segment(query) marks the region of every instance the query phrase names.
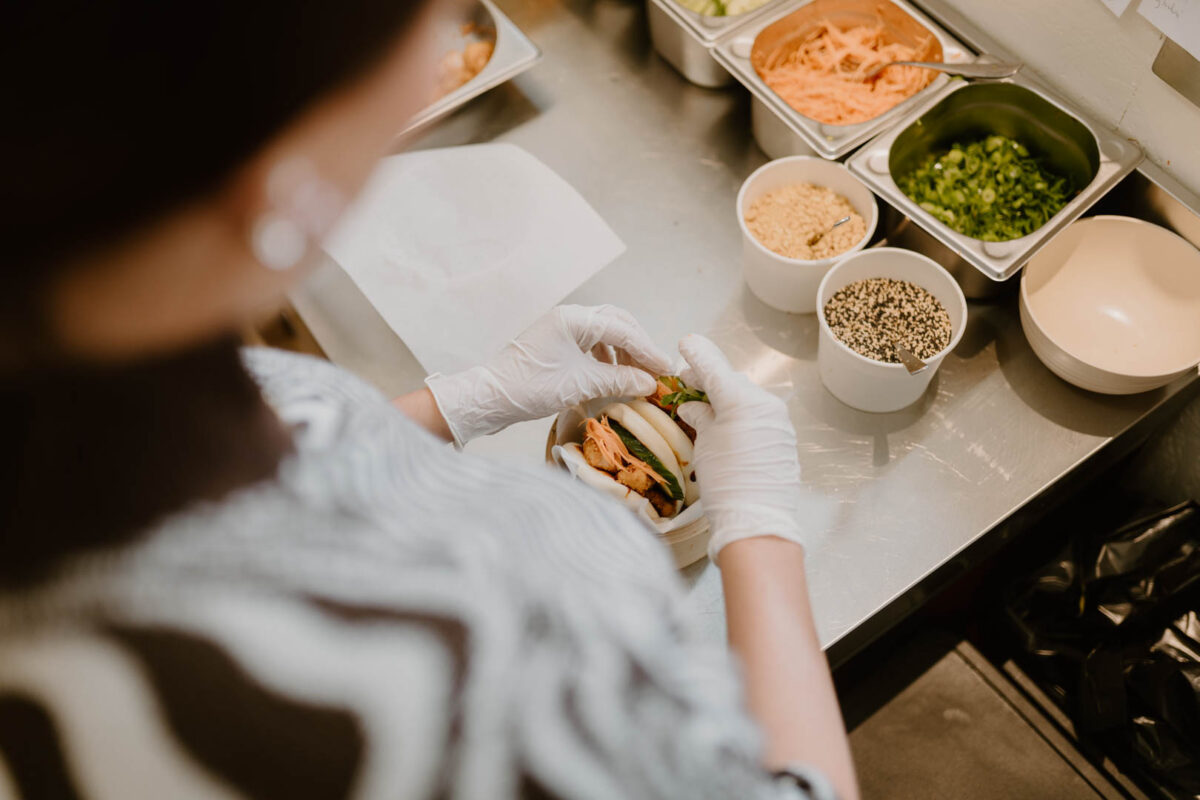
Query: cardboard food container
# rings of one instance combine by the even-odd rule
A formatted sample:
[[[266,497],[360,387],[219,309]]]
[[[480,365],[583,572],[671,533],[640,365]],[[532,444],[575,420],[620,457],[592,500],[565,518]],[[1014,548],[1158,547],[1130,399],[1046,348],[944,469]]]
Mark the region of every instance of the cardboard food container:
[[[706,556],[710,532],[708,520],[704,517],[701,499],[683,509],[681,513],[670,519],[654,519],[642,508],[634,509],[643,520],[669,549],[676,566],[681,569],[694,563]],[[571,443],[582,443],[585,419],[598,415],[608,404],[622,401],[616,398],[601,398],[560,412],[550,429],[546,449],[546,462],[571,472],[570,464],[562,457],[562,446]]]

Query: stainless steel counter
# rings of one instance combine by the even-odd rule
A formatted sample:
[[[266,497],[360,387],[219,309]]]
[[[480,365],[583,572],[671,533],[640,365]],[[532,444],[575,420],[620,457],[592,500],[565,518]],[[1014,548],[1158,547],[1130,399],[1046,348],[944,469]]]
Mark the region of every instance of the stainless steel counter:
[[[665,348],[693,330],[710,335],[751,377],[788,399],[799,435],[812,534],[808,563],[820,636],[836,662],[891,625],[958,569],[972,563],[1019,529],[1022,516],[1069,478],[1117,453],[1180,400],[1200,388],[1195,376],[1147,396],[1105,397],[1080,391],[1060,381],[1037,361],[1021,333],[1013,301],[974,306],[962,344],[947,358],[924,401],[909,410],[887,415],[869,415],[846,408],[824,390],[816,373],[816,317],[777,313],[750,296],[740,276],[740,237],[733,210],[740,182],[765,160],[750,137],[748,96],[741,90],[707,90],[688,84],[651,51],[642,3],[636,0],[503,0],[498,4],[546,53],[540,66],[478,100],[412,144],[424,148],[503,140],[526,148],[573,184],[625,240],[629,251],[569,297],[571,303],[616,303],[631,310]],[[330,357],[395,394],[421,386],[424,371],[341,270],[328,264],[292,297],[294,304]],[[522,424],[467,448],[484,456],[532,463],[542,461],[548,421]],[[715,640],[725,636],[719,574],[704,560],[685,573],[694,615]]]

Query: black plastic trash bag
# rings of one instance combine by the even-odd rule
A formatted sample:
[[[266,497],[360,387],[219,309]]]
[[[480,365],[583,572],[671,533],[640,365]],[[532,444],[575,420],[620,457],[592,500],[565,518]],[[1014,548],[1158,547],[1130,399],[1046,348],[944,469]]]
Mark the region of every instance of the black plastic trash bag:
[[[1029,671],[1074,720],[1079,732],[1104,749],[1115,762],[1142,775],[1167,797],[1200,798],[1200,505],[1193,500],[1100,536],[1077,536],[1057,558],[1012,588],[1005,609],[1020,639]]]

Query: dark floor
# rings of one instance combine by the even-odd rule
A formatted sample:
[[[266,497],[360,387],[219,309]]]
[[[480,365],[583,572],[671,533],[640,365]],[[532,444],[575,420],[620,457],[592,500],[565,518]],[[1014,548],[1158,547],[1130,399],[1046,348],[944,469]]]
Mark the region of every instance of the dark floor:
[[[1002,614],[1005,587],[1018,575],[1026,575],[1057,553],[1069,539],[1089,531],[1113,531],[1123,523],[1166,504],[1124,492],[1120,465],[1056,508],[983,568],[964,576],[917,615],[838,669],[835,673],[863,793],[866,800],[1036,798],[1124,798],[1134,800],[1174,796],[1134,782],[1088,742],[1079,744],[1068,716],[1040,692],[1036,683],[1022,671]]]
[[[865,682],[843,696],[863,798],[898,800],[998,800],[1012,798],[1060,798],[1067,800],[1125,797],[1101,773],[1075,752],[1069,741],[967,642],[958,643],[928,631],[878,664],[878,680]]]

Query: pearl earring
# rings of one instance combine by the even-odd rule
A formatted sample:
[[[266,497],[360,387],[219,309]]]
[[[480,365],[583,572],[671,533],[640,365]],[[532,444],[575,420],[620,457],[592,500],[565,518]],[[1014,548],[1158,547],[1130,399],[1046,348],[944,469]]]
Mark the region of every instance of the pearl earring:
[[[295,222],[277,213],[267,212],[258,218],[253,226],[250,239],[252,251],[259,262],[270,270],[285,271],[291,269],[302,261],[308,250],[308,238],[302,228]]]
[[[309,161],[302,159],[291,159],[275,166],[268,175],[265,194],[271,206],[253,224],[250,233],[250,247],[258,261],[269,269],[282,271],[292,269],[303,261],[313,241],[319,241],[331,228],[346,204],[341,192],[334,186],[320,177]]]

